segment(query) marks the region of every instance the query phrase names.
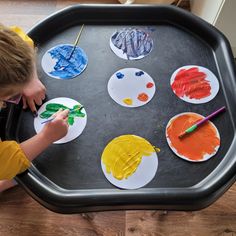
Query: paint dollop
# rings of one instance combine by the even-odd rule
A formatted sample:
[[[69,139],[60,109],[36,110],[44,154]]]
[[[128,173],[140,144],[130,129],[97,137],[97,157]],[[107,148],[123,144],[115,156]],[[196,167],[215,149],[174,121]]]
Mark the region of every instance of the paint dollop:
[[[125,75],[120,72],[118,72],[117,71],[116,76],[118,79],[122,79],[124,76]]]
[[[135,73],[136,76],[140,76],[144,75],[144,72],[143,71],[139,71]]]
[[[150,82],[146,84],[146,88],[151,88],[155,85],[151,82]]]
[[[191,99],[200,99],[205,98],[211,95],[211,87],[210,83],[207,79],[207,75],[203,72],[201,70],[200,72],[198,67],[191,67],[193,68],[185,69],[181,69],[176,75],[174,81],[171,86],[173,90],[178,97],[182,97],[186,96],[190,98]]]
[[[184,113],[172,119],[168,126],[166,130],[167,139],[169,139],[169,143],[171,147],[175,149],[178,154],[185,159],[192,161],[203,161],[206,156],[210,157],[216,153],[220,144],[220,139],[217,134],[217,131],[214,125],[209,121],[197,128],[197,130],[191,133],[180,139],[178,136],[188,128],[190,127],[198,121],[204,118],[198,114],[194,113]]]
[[[133,100],[130,98],[127,98],[123,99],[123,102],[127,105],[132,105],[133,104]]]
[[[149,98],[147,94],[145,93],[140,93],[137,98],[139,100],[143,102],[149,101],[148,100]]]
[[[146,140],[140,137],[133,135],[123,135],[116,138],[111,141],[106,147],[103,152],[102,157],[102,161],[106,168],[106,172],[110,174],[111,173],[115,178],[119,180],[126,179],[134,173],[137,169],[143,157],[147,157],[151,155],[155,150],[153,146]]]

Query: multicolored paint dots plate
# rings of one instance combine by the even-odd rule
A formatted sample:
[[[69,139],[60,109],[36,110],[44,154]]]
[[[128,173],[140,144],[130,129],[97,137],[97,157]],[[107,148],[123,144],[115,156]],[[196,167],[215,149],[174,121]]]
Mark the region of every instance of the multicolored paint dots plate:
[[[118,71],[113,74],[109,80],[108,85],[108,92],[112,99],[117,103],[122,106],[129,107],[136,107],[143,106],[151,100],[155,93],[156,88],[153,79],[145,72],[139,69],[135,68],[126,68]]]
[[[205,117],[196,113],[188,112],[185,113],[181,113],[171,118],[167,125],[166,130],[166,138],[169,146],[174,153],[181,158],[188,161],[193,162],[199,162],[206,161],[216,154],[220,146],[220,136],[218,130],[214,124],[210,120],[200,126],[194,131],[186,135],[182,138],[178,138],[180,134],[200,120]]]
[[[142,29],[132,28],[125,28],[118,31],[117,31],[111,36],[110,41],[110,47],[115,54],[119,57],[123,59],[130,60],[137,60],[142,58],[146,56],[152,51],[153,47],[153,40],[148,32]]]
[[[186,102],[196,104],[200,104],[208,102],[212,100],[217,94],[219,90],[219,84],[218,80],[214,74],[208,69],[204,67],[193,65],[188,65],[180,68],[175,71],[172,75],[170,80],[170,84],[173,91],[178,97]]]
[[[141,137],[134,135],[123,135],[114,139],[110,142],[106,146],[102,154],[101,163],[102,170],[105,176],[109,182],[119,188],[126,189],[135,189],[140,188],[144,186],[150,182],[154,177],[156,173],[158,166],[158,158],[154,148],[148,141]]]
[[[39,115],[35,118],[34,119],[34,126],[36,133],[39,133],[42,129],[45,124],[41,124],[48,119],[56,112],[61,108],[64,109],[71,109],[68,119],[69,127],[67,135],[61,139],[53,143],[56,144],[60,144],[69,142],[81,135],[86,125],[87,121],[87,115],[85,110],[83,106],[78,102],[72,99],[64,97],[59,97],[50,100],[43,104],[38,111]],[[49,118],[48,116],[49,113]]]
[[[84,71],[87,66],[88,62],[88,58],[83,49],[77,46],[76,47],[73,53],[74,54],[71,54],[73,50],[73,45],[69,44],[62,44],[54,47],[48,50],[44,55],[41,62],[42,67],[46,74],[53,78],[66,80],[74,78],[79,75]]]

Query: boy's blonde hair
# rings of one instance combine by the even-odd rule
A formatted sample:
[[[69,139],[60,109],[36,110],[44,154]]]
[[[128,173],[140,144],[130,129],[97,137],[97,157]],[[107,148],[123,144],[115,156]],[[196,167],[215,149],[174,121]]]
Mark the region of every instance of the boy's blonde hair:
[[[25,42],[14,32],[8,28],[0,24],[0,91],[1,95],[6,92],[10,95],[11,91],[16,90],[13,88],[23,86],[29,82],[32,76],[33,70],[33,63],[34,53],[32,48]]]

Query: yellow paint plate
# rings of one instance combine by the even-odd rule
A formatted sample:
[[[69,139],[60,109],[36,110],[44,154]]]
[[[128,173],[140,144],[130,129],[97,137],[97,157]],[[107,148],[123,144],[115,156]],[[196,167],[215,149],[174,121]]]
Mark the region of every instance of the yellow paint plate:
[[[154,148],[148,141],[141,137],[134,135],[122,135],[112,140],[105,148],[102,154],[101,163],[102,169],[105,176],[112,184],[120,188],[127,189],[136,189],[144,186],[151,181],[154,177],[157,170],[158,164],[158,160],[157,155]]]

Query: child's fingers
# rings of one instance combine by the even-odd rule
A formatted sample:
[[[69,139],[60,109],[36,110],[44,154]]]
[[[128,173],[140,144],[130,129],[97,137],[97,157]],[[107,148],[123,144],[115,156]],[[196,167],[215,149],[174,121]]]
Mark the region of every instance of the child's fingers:
[[[63,119],[64,119],[68,118],[69,112],[69,110],[67,109],[65,110],[63,110],[58,116]]]
[[[35,98],[35,102],[38,106],[42,105],[42,99],[40,98]]]
[[[28,105],[30,109],[32,112],[36,112],[36,107],[33,99],[31,99],[27,101],[28,103]]]
[[[42,94],[40,98],[41,98],[42,102],[46,97],[45,94]]]
[[[23,107],[23,109],[26,109],[27,107],[27,103],[25,97],[22,97]]]
[[[68,120],[68,117],[67,116],[64,120],[66,123],[69,128]]]
[[[66,122],[68,121],[68,116],[63,120]]]
[[[57,117],[58,114],[64,110],[61,108],[50,117],[55,117],[53,118]]]
[[[57,113],[56,118],[60,119],[64,119],[68,117],[69,113],[69,110],[67,109],[62,111],[61,111]]]

